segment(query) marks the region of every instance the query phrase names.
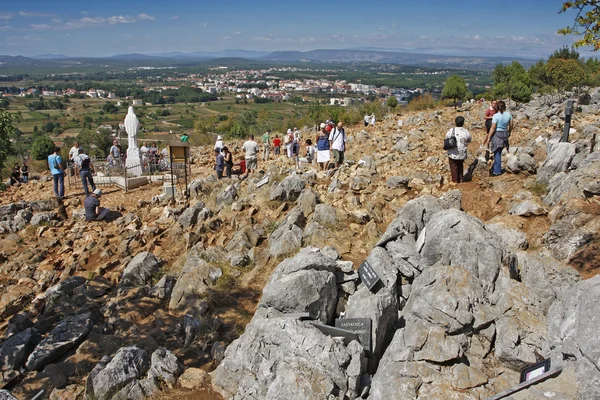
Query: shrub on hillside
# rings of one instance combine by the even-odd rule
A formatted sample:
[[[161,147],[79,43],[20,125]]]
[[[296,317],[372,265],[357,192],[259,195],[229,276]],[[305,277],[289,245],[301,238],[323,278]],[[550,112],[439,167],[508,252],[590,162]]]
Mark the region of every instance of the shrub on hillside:
[[[420,111],[435,108],[437,105],[436,101],[433,98],[428,92],[417,97],[410,101],[407,107],[409,111]]]
[[[33,159],[38,160],[42,160],[46,159],[49,155],[53,153],[55,145],[51,138],[46,134],[44,134],[37,137],[33,143],[31,149],[31,155]]]

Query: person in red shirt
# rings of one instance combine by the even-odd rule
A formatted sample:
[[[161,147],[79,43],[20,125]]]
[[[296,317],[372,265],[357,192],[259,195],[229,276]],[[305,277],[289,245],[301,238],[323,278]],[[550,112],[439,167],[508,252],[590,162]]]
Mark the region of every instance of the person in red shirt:
[[[488,135],[492,125],[492,119],[494,115],[498,112],[497,109],[497,102],[496,100],[492,100],[490,107],[486,110],[485,115],[485,120],[486,132]]]
[[[280,155],[281,141],[281,140],[278,135],[276,135],[273,141],[274,150],[274,154],[277,156]]]

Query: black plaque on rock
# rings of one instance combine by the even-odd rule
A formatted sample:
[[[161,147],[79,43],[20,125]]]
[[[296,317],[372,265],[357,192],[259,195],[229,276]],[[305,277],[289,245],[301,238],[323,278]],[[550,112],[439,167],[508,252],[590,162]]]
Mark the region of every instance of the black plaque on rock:
[[[358,269],[359,276],[361,280],[367,287],[371,292],[373,289],[381,280],[371,265],[365,260]]]
[[[353,331],[340,328],[328,325],[325,325],[315,321],[309,321],[312,325],[326,335],[334,337],[340,337],[344,339],[344,344],[348,344],[353,340],[359,340],[357,334]]]
[[[335,320],[335,326],[342,329],[354,332],[357,334],[359,342],[367,352],[371,352],[371,341],[372,337],[371,324],[372,323],[370,318],[342,318]]]

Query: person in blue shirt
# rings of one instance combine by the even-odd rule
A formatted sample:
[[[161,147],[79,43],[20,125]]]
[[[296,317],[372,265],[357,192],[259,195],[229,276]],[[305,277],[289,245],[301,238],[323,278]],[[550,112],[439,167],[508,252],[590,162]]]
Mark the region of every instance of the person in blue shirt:
[[[60,156],[60,148],[55,146],[53,154],[48,156],[48,162],[49,168],[53,176],[54,180],[54,192],[56,197],[61,201],[64,197],[64,170],[62,166],[62,159]]]
[[[506,111],[506,105],[504,101],[498,101],[497,107],[498,112],[492,117],[492,126],[482,146],[487,146],[491,141],[491,150],[494,155],[494,161],[490,172],[490,176],[497,176],[502,174],[501,161],[502,150],[505,148],[509,150],[509,143],[508,139],[513,129],[513,119],[511,114]]]

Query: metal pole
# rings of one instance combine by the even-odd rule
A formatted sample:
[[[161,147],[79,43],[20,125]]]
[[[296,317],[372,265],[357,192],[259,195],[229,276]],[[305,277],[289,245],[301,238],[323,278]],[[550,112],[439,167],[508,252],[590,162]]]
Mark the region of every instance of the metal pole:
[[[187,167],[188,169],[188,164],[187,159],[188,161],[187,147],[184,147],[184,174],[185,192],[185,196],[186,200],[187,200],[189,196],[188,193],[188,172]]]
[[[565,111],[565,123],[563,133],[561,140],[561,142],[569,142],[569,134],[571,122],[571,117],[573,110],[573,100],[569,100],[568,99],[567,104]]]
[[[175,205],[175,188],[173,178],[173,173],[174,175],[173,168],[173,157],[172,150],[169,146],[170,167],[171,173],[171,185],[172,195],[173,205]]]

